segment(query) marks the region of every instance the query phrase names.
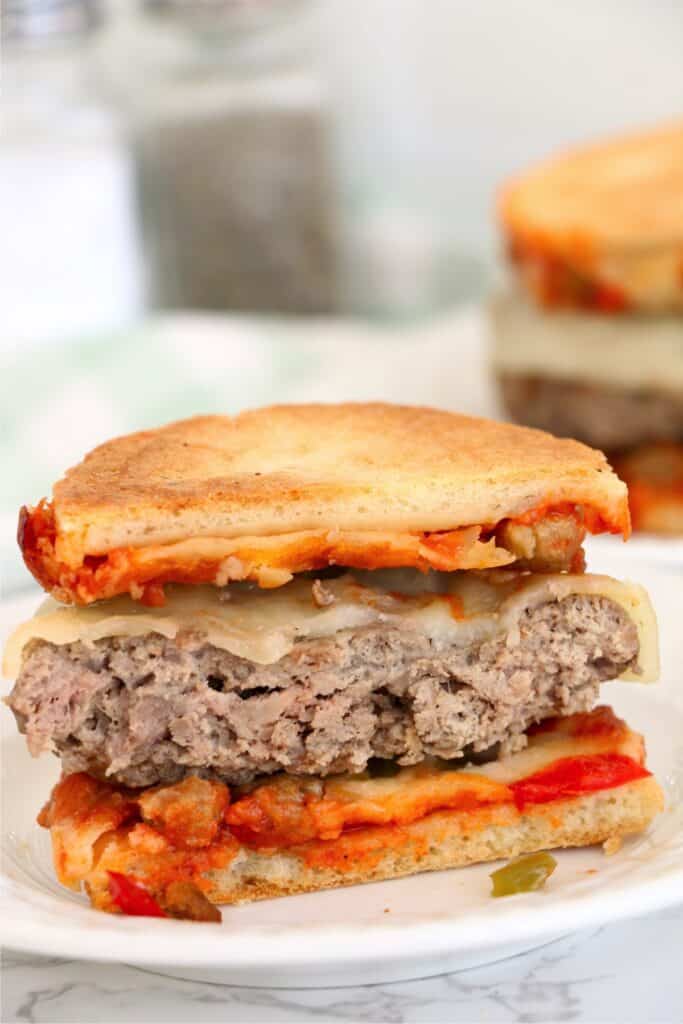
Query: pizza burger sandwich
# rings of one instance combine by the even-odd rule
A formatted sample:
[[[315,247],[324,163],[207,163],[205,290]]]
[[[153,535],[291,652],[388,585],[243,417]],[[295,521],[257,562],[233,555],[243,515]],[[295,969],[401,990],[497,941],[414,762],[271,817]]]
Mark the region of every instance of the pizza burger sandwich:
[[[601,682],[616,679],[650,682],[658,676],[656,622],[642,587],[585,571],[582,543],[587,533],[630,533],[626,489],[598,451],[538,431],[425,408],[354,404],[273,407],[230,416],[198,417],[114,440],[97,448],[55,485],[52,499],[21,511],[19,539],[26,564],[51,597],[9,638],[4,673],[16,681],[8,702],[34,756],[49,750],[61,758],[62,776],[38,819],[51,833],[57,877],[69,887],[85,887],[94,906],[106,911],[216,920],[216,905],[305,892],[516,856],[526,852],[604,842],[643,830],[662,806],[661,790],[646,767],[642,738],[598,701]]]

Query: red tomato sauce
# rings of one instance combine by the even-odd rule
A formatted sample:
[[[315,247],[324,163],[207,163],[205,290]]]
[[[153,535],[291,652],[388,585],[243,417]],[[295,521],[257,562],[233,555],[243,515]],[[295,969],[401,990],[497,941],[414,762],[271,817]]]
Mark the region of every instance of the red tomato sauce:
[[[629,312],[632,303],[626,292],[617,284],[596,278],[590,266],[591,260],[586,260],[587,252],[577,252],[576,264],[572,265],[560,256],[547,251],[540,241],[535,244],[514,237],[509,244],[510,259],[528,273],[529,284],[540,305],[548,309],[561,308],[581,309],[611,315]]]
[[[52,503],[43,500],[33,509],[23,508],[20,517],[18,539],[26,565],[40,584],[62,602],[86,605],[97,599],[107,599],[122,593],[134,593],[138,589],[141,603],[160,607],[164,602],[163,586],[168,583],[197,584],[214,582],[223,558],[189,558],[186,562],[178,561],[172,545],[165,553],[162,547],[153,559],[145,558],[145,548],[120,548],[101,556],[86,556],[79,567],[72,568],[59,561],[56,554],[57,528]],[[488,540],[504,520],[497,524],[463,527],[448,531],[407,534],[403,544],[395,545],[346,542],[342,538],[335,547],[317,535],[291,542],[277,550],[250,548],[235,553],[245,563],[284,569],[292,573],[318,569],[333,564],[368,569],[413,566],[424,571],[433,568],[449,572],[461,568],[468,552],[479,539]],[[530,525],[546,517],[571,516],[585,529],[592,533],[612,532],[630,535],[630,520],[626,503],[608,518],[596,509],[583,505],[547,501],[512,521]]]

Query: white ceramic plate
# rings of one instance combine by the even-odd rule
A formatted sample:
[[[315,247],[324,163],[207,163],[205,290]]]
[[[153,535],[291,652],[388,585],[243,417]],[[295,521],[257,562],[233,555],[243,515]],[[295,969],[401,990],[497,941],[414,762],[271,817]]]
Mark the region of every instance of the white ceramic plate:
[[[0,942],[4,945],[43,954],[128,963],[181,977],[266,986],[316,986],[406,979],[481,964],[536,946],[573,930],[651,911],[683,900],[683,692],[680,678],[683,661],[683,631],[679,625],[683,578],[644,567],[636,575],[650,589],[660,620],[663,662],[663,683],[655,687],[610,683],[603,696],[648,738],[649,763],[667,791],[668,807],[647,834],[628,842],[617,855],[606,857],[600,849],[561,852],[557,870],[543,891],[496,901],[490,897],[489,865],[224,909],[222,926],[108,916],[91,910],[85,899],[61,888],[53,878],[47,834],[35,824],[35,816],[58,773],[55,758],[30,759],[9,712],[3,713],[3,862],[0,880]],[[5,630],[31,613],[35,598],[0,606],[0,624]],[[622,564],[593,559],[593,568],[618,576],[635,575]]]
[[[683,571],[683,538],[669,537],[634,533],[626,544],[621,537],[606,535],[588,536],[586,542],[589,565],[593,564],[596,559],[619,560],[625,563],[648,564]]]

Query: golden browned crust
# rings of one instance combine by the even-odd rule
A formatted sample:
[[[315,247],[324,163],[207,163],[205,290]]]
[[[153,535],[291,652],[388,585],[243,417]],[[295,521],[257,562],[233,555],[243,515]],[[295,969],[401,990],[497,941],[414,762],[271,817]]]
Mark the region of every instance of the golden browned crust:
[[[264,537],[311,530],[344,531],[442,531],[470,525],[495,524],[504,518],[518,516],[544,502],[576,502],[593,507],[610,525],[623,526],[626,490],[610,470],[603,456],[580,444],[526,429],[432,409],[375,404],[276,406],[232,416],[204,416],[119,438],[97,448],[54,487],[57,556],[68,565],[79,565],[84,555],[99,555],[118,548],[163,545],[192,538]]]
[[[510,182],[501,194],[501,212],[505,225],[524,234],[537,228],[568,242],[571,234],[586,234],[596,246],[620,249],[627,247],[663,246],[683,243],[683,203],[680,196],[683,183],[683,124],[682,120],[661,128],[572,149],[540,164]]]
[[[587,295],[587,304],[609,312],[627,308],[683,308],[683,120],[660,128],[572,150],[533,168],[508,183],[502,190],[499,207],[502,224],[514,255],[520,260],[532,286],[544,260],[559,263],[599,289]],[[555,275],[553,289],[565,300],[568,285]],[[578,302],[570,304],[584,305],[580,286]]]

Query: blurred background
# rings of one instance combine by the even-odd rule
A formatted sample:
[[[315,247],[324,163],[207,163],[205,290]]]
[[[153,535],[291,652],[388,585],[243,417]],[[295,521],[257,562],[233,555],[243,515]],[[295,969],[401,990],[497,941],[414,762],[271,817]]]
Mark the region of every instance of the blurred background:
[[[110,435],[202,411],[229,411],[274,400],[384,397],[496,414],[483,366],[481,301],[497,271],[494,195],[500,180],[559,147],[678,116],[683,106],[683,5],[677,0],[612,0],[553,5],[534,0],[247,0],[2,0],[3,131],[0,146],[2,325],[0,329],[1,430],[0,571],[6,593],[26,580],[12,542],[17,505],[39,499],[65,467]]]

